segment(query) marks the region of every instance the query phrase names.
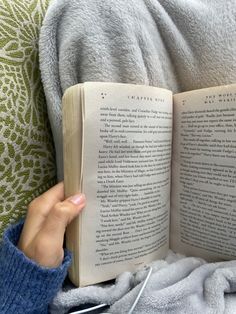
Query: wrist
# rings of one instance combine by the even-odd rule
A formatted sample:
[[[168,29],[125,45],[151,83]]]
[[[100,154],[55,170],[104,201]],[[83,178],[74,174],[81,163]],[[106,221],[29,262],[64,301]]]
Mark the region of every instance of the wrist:
[[[0,250],[0,280],[1,284],[0,291],[0,304],[6,304],[10,309],[4,309],[5,312],[15,310],[17,313],[17,306],[26,307],[28,312],[31,306],[33,311],[34,308],[40,308],[44,304],[48,304],[56,294],[62,284],[67,273],[67,270],[71,261],[70,253],[66,252],[63,262],[59,267],[50,269],[45,267],[41,267],[35,262],[26,257],[16,246],[22,229],[23,223],[22,223],[10,228],[4,233],[3,240]],[[11,304],[16,307],[16,309],[10,308]],[[11,299],[17,300],[17,302],[12,300]]]

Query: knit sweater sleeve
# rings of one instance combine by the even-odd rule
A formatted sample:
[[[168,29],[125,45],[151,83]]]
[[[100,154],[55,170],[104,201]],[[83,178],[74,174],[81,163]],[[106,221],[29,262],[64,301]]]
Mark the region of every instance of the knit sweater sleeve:
[[[41,314],[48,313],[48,305],[62,285],[67,272],[71,259],[70,253],[66,251],[62,264],[57,268],[47,268],[41,267],[36,263],[25,256],[16,246],[24,223],[20,223],[11,227],[5,231],[2,242],[0,246],[0,314],[7,313],[9,314],[14,313],[22,314],[28,313],[35,314],[39,313]]]

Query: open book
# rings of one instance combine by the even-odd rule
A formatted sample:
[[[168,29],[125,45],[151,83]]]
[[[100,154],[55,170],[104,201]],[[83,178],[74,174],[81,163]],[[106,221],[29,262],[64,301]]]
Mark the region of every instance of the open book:
[[[81,191],[87,196],[87,204],[80,217],[71,223],[67,231],[67,246],[74,254],[70,277],[76,285],[83,286],[112,279],[124,271],[132,271],[154,260],[163,258],[169,249],[188,255],[199,256],[211,261],[236,258],[236,84],[181,93],[173,96],[171,91],[154,87],[127,84],[90,82],[71,87],[66,91],[63,100],[64,173],[66,197]]]

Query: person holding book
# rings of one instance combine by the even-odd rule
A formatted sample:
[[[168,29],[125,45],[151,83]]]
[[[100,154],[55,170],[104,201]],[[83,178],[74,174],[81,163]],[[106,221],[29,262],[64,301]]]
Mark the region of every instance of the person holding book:
[[[224,84],[235,83],[235,1],[227,1],[226,5],[222,5],[222,1],[136,1],[134,6],[134,1],[62,1],[54,2],[46,17],[41,40],[41,65],[50,118],[58,159],[58,175],[62,177],[62,144],[60,131],[61,111],[61,94],[68,87],[81,82],[91,80],[116,81],[130,83],[152,85],[168,88],[176,92]],[[153,278],[153,285],[160,287],[152,305],[154,309],[152,313],[161,312],[165,307],[165,313],[186,313],[190,312],[201,313],[223,313],[227,299],[233,304],[235,270],[228,265],[225,272],[223,268],[220,276],[215,275],[215,283],[210,276],[216,268],[216,264],[203,265],[194,258],[179,263],[163,276],[158,273]],[[52,276],[54,281],[52,294],[48,293],[50,279],[46,280],[44,286],[38,289],[45,292],[43,303],[31,295],[29,299],[34,304],[31,308],[41,312],[46,311],[46,305],[57,289],[65,275],[68,260],[66,252],[63,263]],[[16,245],[22,224],[6,232],[2,253],[8,252],[8,256],[15,256],[12,245],[8,239],[12,237]],[[1,279],[5,279],[3,294],[7,289],[7,279],[12,273],[13,266],[5,274],[7,260],[3,260]],[[41,284],[48,275],[48,270],[41,273],[37,268],[37,276]],[[21,304],[22,314],[30,311],[30,304]],[[148,298],[143,298],[143,306],[148,310]],[[128,304],[127,300],[133,292],[129,295],[124,297],[123,306]],[[28,285],[25,294],[32,292]],[[20,277],[17,277],[18,283],[15,287],[19,288]],[[15,302],[22,300],[19,294]],[[131,11],[135,19],[130,18]],[[223,292],[229,292],[226,298]],[[35,263],[31,269],[35,271]],[[111,16],[117,17],[112,21]],[[59,285],[55,278],[59,278]],[[205,285],[205,278],[209,279]],[[120,310],[123,304],[119,303]],[[65,33],[59,32],[66,29]],[[22,271],[18,269],[22,276]]]
[[[59,289],[60,289],[65,278],[71,261],[71,253],[63,249],[64,232],[66,227],[81,211],[85,204],[85,195],[79,194],[64,200],[64,187],[63,183],[59,183],[43,194],[35,199],[29,204],[27,216],[23,226],[23,222],[9,228],[5,231],[0,249],[0,313],[48,313],[48,305]]]

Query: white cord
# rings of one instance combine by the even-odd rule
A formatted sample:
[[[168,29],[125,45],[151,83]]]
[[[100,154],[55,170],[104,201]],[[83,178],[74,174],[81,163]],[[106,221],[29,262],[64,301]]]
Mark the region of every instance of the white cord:
[[[101,304],[85,309],[70,313],[71,314],[80,314],[89,312],[103,307],[107,306],[107,304]]]
[[[149,271],[145,280],[134,302],[130,310],[129,310],[128,314],[132,314],[132,313],[138,302],[142,294],[147,283],[152,272],[152,267],[150,267]],[[98,305],[82,310],[70,313],[71,314],[78,314],[87,313],[94,310],[107,306],[107,304],[102,304]]]
[[[148,274],[139,292],[139,293],[136,298],[131,308],[128,313],[129,314],[131,314],[136,306],[142,294],[147,283],[152,272],[152,267],[150,267]]]

